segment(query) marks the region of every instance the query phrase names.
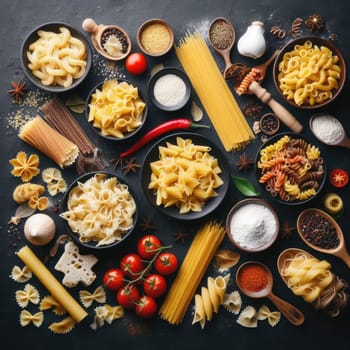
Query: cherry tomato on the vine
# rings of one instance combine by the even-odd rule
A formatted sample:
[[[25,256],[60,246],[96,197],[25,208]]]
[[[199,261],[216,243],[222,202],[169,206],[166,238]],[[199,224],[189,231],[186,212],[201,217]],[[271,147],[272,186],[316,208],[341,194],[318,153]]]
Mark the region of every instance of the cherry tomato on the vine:
[[[137,278],[142,271],[143,269],[143,263],[141,258],[139,255],[132,253],[126,255],[121,259],[120,263],[120,267],[126,276],[130,277],[133,279]]]
[[[117,297],[118,304],[127,309],[130,309],[135,307],[135,306],[139,301],[140,297],[140,293],[136,286],[132,285],[127,285],[118,290]]]
[[[125,65],[128,72],[135,75],[139,75],[143,74],[147,70],[147,66],[148,66],[146,57],[141,53],[137,52],[133,53],[131,53],[126,59]]]
[[[150,318],[156,314],[157,310],[157,304],[155,300],[150,296],[146,295],[143,295],[139,300],[135,307],[135,311],[137,315],[143,318]]]
[[[145,278],[144,281],[143,287],[145,294],[146,294],[154,298],[157,298],[163,295],[167,289],[167,285],[166,280],[162,275],[158,274],[151,274]]]
[[[335,168],[337,169],[334,169],[330,172],[329,177],[331,184],[335,187],[340,188],[344,187],[348,184],[349,180],[349,175],[347,171],[343,169],[339,168]]]
[[[106,288],[112,291],[116,291],[122,287],[124,283],[123,278],[124,280],[124,274],[120,269],[116,268],[112,268],[108,270],[104,273],[103,279],[103,283]]]
[[[164,252],[159,254],[155,261],[154,266],[157,272],[163,275],[169,275],[176,271],[176,270],[178,266],[178,260],[175,254],[168,252]]]
[[[148,234],[144,236],[139,239],[137,247],[138,254],[144,259],[149,260],[153,258],[159,250],[160,246],[161,248],[161,243],[157,236]]]

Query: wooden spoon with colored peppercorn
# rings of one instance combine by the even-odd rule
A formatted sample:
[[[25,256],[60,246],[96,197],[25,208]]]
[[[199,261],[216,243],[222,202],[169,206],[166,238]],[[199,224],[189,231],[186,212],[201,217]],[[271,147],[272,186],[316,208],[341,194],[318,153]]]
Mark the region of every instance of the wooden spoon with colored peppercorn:
[[[336,221],[329,215],[321,209],[313,208],[309,208],[300,213],[297,220],[297,230],[302,240],[310,247],[317,251],[336,256],[343,260],[350,269],[350,256],[345,245],[345,242],[342,230]]]

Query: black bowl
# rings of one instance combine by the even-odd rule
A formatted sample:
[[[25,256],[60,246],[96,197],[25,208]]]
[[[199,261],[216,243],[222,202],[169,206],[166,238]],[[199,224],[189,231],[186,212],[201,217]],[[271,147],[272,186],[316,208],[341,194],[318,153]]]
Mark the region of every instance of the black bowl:
[[[71,26],[65,23],[57,22],[49,22],[41,25],[32,30],[26,37],[22,44],[21,49],[21,63],[23,71],[26,76],[34,85],[43,90],[50,92],[56,93],[60,93],[68,91],[73,89],[80,85],[87,76],[89,72],[92,65],[92,51],[87,40],[83,34],[78,30]],[[29,46],[33,43],[39,38],[38,33],[37,35],[38,30],[49,31],[59,33],[59,27],[63,27],[68,28],[72,36],[82,41],[85,47],[87,56],[86,59],[86,68],[84,74],[80,78],[73,80],[73,83],[69,87],[65,87],[58,85],[45,85],[41,83],[40,79],[33,75],[31,70],[29,69],[28,64],[30,63],[27,56],[27,51],[29,50]]]
[[[76,243],[86,248],[92,249],[103,250],[117,246],[124,242],[131,234],[136,226],[138,219],[139,214],[138,207],[136,200],[136,196],[134,190],[128,185],[126,181],[116,176],[115,174],[103,171],[97,171],[84,174],[73,181],[69,186],[63,197],[62,202],[62,212],[68,211],[68,205],[69,195],[71,190],[78,185],[78,182],[83,183],[94,176],[94,175],[102,173],[107,175],[107,178],[116,177],[119,183],[128,186],[128,190],[135,202],[136,208],[135,212],[133,216],[133,226],[128,230],[124,232],[121,239],[109,244],[97,246],[97,241],[83,242],[81,241],[77,232],[73,232],[67,220],[63,219],[65,223],[68,233],[73,239]]]
[[[288,136],[293,139],[300,139],[306,142],[311,145],[314,145],[303,135],[297,133],[289,132],[277,134],[268,139],[265,143],[261,145],[257,152],[255,162],[255,170],[257,181],[261,187],[261,191],[268,197],[266,198],[271,198],[277,202],[283,204],[292,205],[301,205],[306,203],[312,200],[321,192],[326,180],[327,174],[326,164],[321,153],[317,164],[314,166],[322,166],[323,170],[322,178],[317,179],[318,187],[315,194],[307,198],[302,200],[298,199],[289,200],[285,200],[279,197],[275,192],[270,190],[266,188],[266,183],[260,183],[259,180],[262,175],[261,168],[258,167],[258,163],[260,160],[260,154],[261,150],[271,145],[279,140],[284,136]],[[288,170],[290,170],[287,164]],[[299,174],[299,180],[301,177]],[[285,163],[282,164],[286,165]]]
[[[203,136],[195,133],[185,133],[178,133],[169,135],[156,142],[148,152],[144,160],[142,170],[142,186],[145,194],[150,203],[162,213],[172,218],[184,220],[193,220],[202,218],[214,211],[222,202],[229,188],[230,176],[230,170],[222,152],[216,145]],[[148,188],[152,172],[150,168],[150,163],[159,160],[159,146],[166,146],[167,141],[175,145],[177,136],[186,139],[191,139],[194,144],[208,146],[211,148],[210,153],[214,158],[218,159],[218,163],[221,170],[220,176],[224,183],[216,189],[217,195],[216,197],[209,198],[204,205],[201,211],[197,212],[191,211],[187,213],[180,213],[177,205],[166,207],[163,205],[158,206],[156,203],[156,197],[152,190]]]
[[[336,45],[332,42],[321,37],[315,36],[301,36],[291,41],[284,46],[280,51],[278,55],[275,60],[273,68],[273,78],[275,86],[279,94],[280,94],[284,101],[297,108],[308,110],[323,107],[333,101],[339,95],[342,90],[346,80],[346,65],[343,54]],[[310,41],[313,45],[324,46],[330,49],[334,55],[338,56],[339,58],[338,64],[341,69],[340,76],[338,83],[338,88],[333,91],[332,97],[320,103],[316,103],[313,105],[305,104],[297,105],[293,99],[288,99],[283,93],[279,86],[279,81],[278,77],[279,71],[279,67],[280,63],[283,58],[284,54],[293,50],[295,45],[301,45],[306,41]]]
[[[155,106],[161,110],[170,112],[171,111],[175,111],[179,110],[185,106],[188,102],[191,96],[191,84],[185,72],[179,69],[172,67],[168,67],[162,69],[154,74],[151,78],[148,85],[148,96],[151,101]],[[167,75],[175,75],[183,81],[185,85],[185,93],[182,99],[178,103],[169,105],[162,104],[156,97],[154,91],[155,85],[159,79]]]
[[[129,139],[137,134],[142,128],[146,120],[148,113],[148,106],[139,88],[138,90],[138,94],[142,101],[145,102],[145,107],[142,113],[142,123],[133,131],[129,133],[125,134],[125,136],[120,138],[110,135],[104,135],[101,133],[101,129],[94,127],[92,123],[88,121],[90,109],[89,105],[91,100],[92,95],[95,93],[96,89],[102,89],[104,82],[100,82],[91,90],[87,98],[86,103],[85,113],[88,123],[95,132],[101,137],[109,140],[116,141],[123,141]],[[116,79],[119,83],[124,81],[134,86],[136,86],[135,84],[125,79]]]

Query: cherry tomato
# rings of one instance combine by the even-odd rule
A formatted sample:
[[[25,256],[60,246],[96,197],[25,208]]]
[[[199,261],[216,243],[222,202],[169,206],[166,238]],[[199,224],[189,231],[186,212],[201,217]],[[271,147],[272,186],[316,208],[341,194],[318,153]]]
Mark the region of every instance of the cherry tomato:
[[[106,288],[112,291],[116,291],[122,287],[124,283],[123,278],[124,278],[124,274],[120,269],[116,268],[112,268],[108,270],[104,273],[103,279],[103,283]]]
[[[157,272],[163,275],[169,275],[176,271],[176,270],[178,266],[178,260],[175,254],[168,252],[164,252],[160,254],[159,255],[155,261],[154,266]]]
[[[150,296],[154,298],[158,298],[164,294],[167,288],[167,285],[166,280],[162,275],[158,274],[151,274],[145,278],[144,281],[143,287],[145,294]]]
[[[146,235],[142,237],[141,237],[139,241],[138,240],[137,250],[139,255],[144,259],[148,260],[152,259],[159,250],[160,246],[161,248],[161,243],[159,239],[154,235]]]
[[[148,66],[146,58],[142,53],[136,52],[131,54],[126,58],[126,60],[125,65],[128,72],[135,75],[139,75],[143,74],[147,70],[147,66]]]
[[[139,255],[131,253],[126,255],[121,259],[120,263],[120,267],[123,272],[125,275],[130,277],[133,279],[137,278],[140,273],[142,272],[143,268],[143,263],[141,258]]]
[[[156,314],[157,310],[157,305],[156,301],[150,296],[146,295],[141,297],[135,307],[135,311],[137,315],[143,318],[150,318]]]
[[[348,184],[349,180],[349,176],[347,171],[343,169],[339,168],[335,168],[337,169],[334,169],[330,172],[329,177],[331,184],[335,187],[340,188],[344,187]]]
[[[136,286],[132,285],[127,285],[118,290],[117,297],[118,304],[127,309],[131,309],[135,307],[135,306],[139,301],[140,297],[140,293]]]

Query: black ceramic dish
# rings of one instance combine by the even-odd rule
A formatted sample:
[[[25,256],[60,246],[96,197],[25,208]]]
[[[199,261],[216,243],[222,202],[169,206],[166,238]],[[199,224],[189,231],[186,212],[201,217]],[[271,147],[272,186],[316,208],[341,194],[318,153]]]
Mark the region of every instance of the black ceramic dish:
[[[73,232],[69,225],[67,220],[63,219],[69,235],[77,244],[86,248],[98,250],[104,250],[109,248],[113,248],[119,245],[125,241],[132,233],[137,223],[139,214],[136,199],[135,193],[132,188],[128,185],[126,181],[116,176],[115,174],[103,171],[97,171],[84,174],[79,177],[72,182],[69,186],[63,197],[62,202],[62,212],[68,211],[68,205],[69,193],[74,187],[78,185],[78,182],[83,183],[97,174],[101,173],[107,175],[107,178],[116,177],[119,183],[127,185],[129,191],[135,202],[136,208],[133,218],[133,226],[127,231],[122,235],[122,239],[106,245],[97,246],[97,242],[84,242],[80,241],[78,233]]]
[[[73,27],[65,23],[55,22],[40,25],[31,31],[27,36],[23,42],[21,48],[21,56],[20,54],[22,68],[27,78],[37,87],[48,92],[59,93],[65,92],[73,89],[80,85],[87,76],[89,72],[92,65],[92,51],[85,36],[79,31]],[[56,85],[45,85],[41,83],[40,79],[34,76],[28,66],[29,62],[27,55],[27,51],[29,50],[29,46],[33,43],[39,38],[38,33],[39,30],[48,31],[59,33],[59,27],[64,27],[68,29],[73,37],[80,39],[83,43],[85,47],[87,56],[85,61],[87,62],[85,71],[83,75],[79,78],[74,80],[71,86],[67,87]]]
[[[304,135],[296,133],[290,132],[284,133],[279,133],[269,138],[265,143],[261,145],[257,152],[255,162],[255,171],[258,184],[260,185],[262,194],[268,199],[271,198],[277,202],[283,204],[295,206],[300,205],[307,203],[311,201],[321,192],[324,185],[327,177],[327,173],[326,164],[323,158],[321,152],[319,159],[322,163],[321,164],[324,172],[322,178],[318,181],[319,185],[317,189],[315,194],[305,200],[301,200],[297,199],[288,201],[280,199],[278,196],[271,195],[271,191],[266,190],[266,183],[260,183],[259,179],[262,175],[261,168],[258,167],[258,163],[260,159],[260,154],[261,150],[276,142],[286,135],[294,139],[301,139],[305,141],[309,144],[315,145],[307,139]]]
[[[151,101],[155,106],[161,110],[170,112],[171,111],[176,111],[181,109],[187,104],[190,99],[191,95],[191,84],[185,72],[179,69],[171,67],[167,67],[162,69],[154,74],[151,78],[148,84],[148,96]],[[169,74],[170,75],[172,74],[178,76],[184,82],[186,89],[183,99],[179,103],[172,105],[164,105],[158,101],[154,93],[154,88],[157,81],[162,77]]]
[[[216,209],[223,201],[229,187],[230,177],[230,173],[228,165],[224,156],[218,147],[206,138],[204,136],[194,133],[175,133],[167,136],[156,142],[146,155],[143,163],[142,172],[142,185],[145,195],[151,204],[164,214],[175,219],[186,220],[192,220],[199,219],[206,216]],[[216,189],[217,195],[218,196],[208,199],[200,212],[191,211],[187,213],[181,214],[178,207],[174,206],[166,207],[163,205],[158,206],[156,203],[156,196],[152,190],[148,188],[151,176],[150,163],[159,160],[159,146],[166,146],[167,141],[173,144],[176,144],[176,138],[179,137],[187,139],[191,139],[194,144],[208,146],[211,148],[210,153],[214,158],[218,159],[218,163],[222,173],[219,174],[223,181],[223,185]]]
[[[104,83],[105,82],[100,82],[91,90],[87,98],[85,112],[88,123],[95,132],[101,137],[109,140],[116,141],[123,141],[129,139],[137,134],[142,128],[146,120],[148,113],[148,106],[143,96],[142,95],[140,90],[138,88],[138,94],[142,101],[144,101],[146,105],[142,113],[142,123],[133,131],[129,133],[125,134],[125,136],[120,138],[110,135],[104,135],[102,134],[100,129],[93,126],[92,124],[93,123],[88,121],[89,117],[90,109],[89,105],[91,100],[91,96],[95,93],[97,89],[101,90]],[[123,79],[118,79],[119,83],[124,81],[134,86],[136,85],[127,80]]]
[[[323,107],[331,102],[339,95],[342,90],[346,80],[346,64],[343,55],[339,49],[330,41],[317,36],[301,36],[291,41],[284,46],[280,51],[274,63],[273,70],[273,78],[275,86],[280,95],[284,101],[297,108],[306,109],[315,109]],[[297,105],[292,98],[292,100],[288,100],[281,90],[279,86],[279,81],[278,77],[279,73],[279,67],[280,63],[283,58],[284,54],[293,50],[295,45],[301,45],[305,43],[305,41],[310,41],[313,45],[317,45],[319,47],[323,46],[327,47],[332,51],[333,55],[338,56],[339,60],[337,64],[341,67],[340,77],[338,83],[338,88],[333,91],[332,97],[320,103],[316,103],[312,105],[307,104]]]

